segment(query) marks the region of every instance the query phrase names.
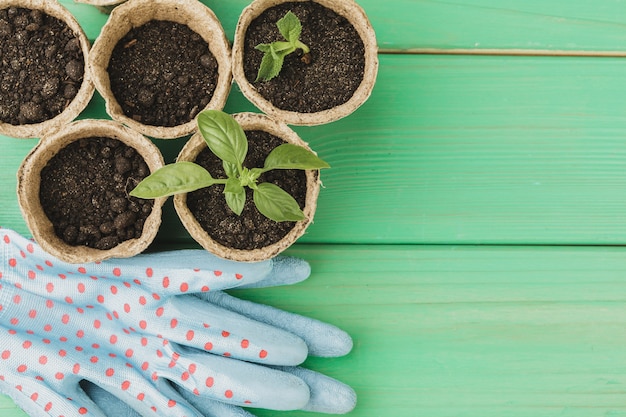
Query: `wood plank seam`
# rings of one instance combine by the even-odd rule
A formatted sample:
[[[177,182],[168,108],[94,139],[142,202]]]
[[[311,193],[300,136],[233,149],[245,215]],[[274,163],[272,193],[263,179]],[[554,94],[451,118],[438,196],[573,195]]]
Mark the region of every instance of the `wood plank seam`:
[[[399,49],[388,49],[384,48],[379,50],[379,54],[401,55],[399,54],[416,55],[475,55],[498,56],[519,56],[530,57],[534,56],[541,57],[585,57],[600,58],[605,57],[612,58],[616,58],[626,57],[626,51],[602,51],[580,50],[554,50],[532,49],[483,49],[461,48],[442,49],[440,48],[421,48]]]

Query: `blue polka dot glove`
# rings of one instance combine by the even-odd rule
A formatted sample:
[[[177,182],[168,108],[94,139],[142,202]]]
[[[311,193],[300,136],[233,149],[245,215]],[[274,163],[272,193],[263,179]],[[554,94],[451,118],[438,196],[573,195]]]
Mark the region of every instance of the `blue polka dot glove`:
[[[340,382],[297,366],[310,355],[331,357],[346,354],[352,348],[352,341],[346,333],[328,324],[232,297],[220,290],[238,287],[258,287],[289,284],[305,280],[310,272],[308,264],[300,259],[281,257],[258,263],[237,263],[219,259],[202,250],[171,251],[83,265],[72,265],[50,257],[33,242],[10,230],[0,228],[0,391],[8,395],[31,416],[75,416],[112,417],[149,416],[168,417],[251,416],[239,406],[282,410],[299,409],[330,413],[346,413],[354,407],[356,399],[353,389]]]

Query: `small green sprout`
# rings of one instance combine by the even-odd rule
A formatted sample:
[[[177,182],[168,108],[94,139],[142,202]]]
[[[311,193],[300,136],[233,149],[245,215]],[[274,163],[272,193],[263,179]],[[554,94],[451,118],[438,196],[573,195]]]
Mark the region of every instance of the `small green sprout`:
[[[257,76],[256,81],[268,81],[277,76],[281,71],[285,57],[298,49],[302,49],[303,53],[303,62],[310,63],[309,47],[299,40],[302,31],[302,27],[301,23],[296,15],[289,10],[285,16],[277,21],[277,26],[281,34],[287,41],[276,41],[269,44],[259,44],[254,48],[264,53]]]
[[[226,203],[231,210],[238,215],[242,213],[246,199],[245,186],[253,190],[253,201],[259,212],[268,218],[277,222],[305,220],[305,216],[295,199],[281,188],[271,183],[259,183],[258,179],[263,173],[275,169],[299,169],[303,170],[329,168],[327,163],[305,148],[291,144],[283,144],[272,150],[265,160],[263,168],[249,168],[242,166],[248,150],[248,143],[243,129],[232,116],[217,110],[205,110],[197,116],[198,129],[211,151],[221,159],[227,178],[214,179],[205,168],[193,162],[182,161],[167,165],[156,171],[142,181],[130,192],[131,196],[147,199],[162,197],[193,191],[216,184],[223,184]]]

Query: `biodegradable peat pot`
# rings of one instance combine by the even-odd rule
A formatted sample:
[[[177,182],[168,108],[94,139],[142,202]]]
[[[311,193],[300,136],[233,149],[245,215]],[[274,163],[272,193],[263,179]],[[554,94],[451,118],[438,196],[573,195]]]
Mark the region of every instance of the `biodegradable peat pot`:
[[[114,119],[147,136],[166,139],[184,136],[195,130],[195,116],[204,109],[223,109],[230,91],[232,79],[229,45],[221,25],[214,13],[200,2],[193,0],[134,0],[115,7],[94,44],[89,59],[89,67],[96,87],[105,100],[107,113]]]
[[[374,31],[363,9],[352,0],[256,0],[243,10],[236,28],[233,47],[233,76],[245,96],[263,112],[277,119],[293,125],[316,125],[335,121],[350,114],[368,99],[375,83],[378,67],[378,50]],[[254,48],[257,44],[284,40],[275,23],[291,10],[301,20],[302,30],[300,40],[310,47],[310,62],[303,61],[300,50],[286,56],[280,75],[268,81],[256,81],[257,72],[264,53]]]
[[[131,198],[127,194],[141,179],[164,165],[163,159],[158,149],[149,139],[113,121],[97,120],[82,120],[70,124],[55,133],[43,136],[38,144],[24,160],[18,172],[18,200],[22,213],[35,240],[49,253],[67,262],[76,263],[99,261],[114,257],[120,258],[133,256],[143,251],[155,237],[161,221],[161,208],[165,199],[141,200]],[[70,159],[77,153],[83,156],[81,160]]]
[[[252,202],[251,191],[247,190],[247,199],[242,215],[238,216],[227,208],[223,194],[223,186],[213,186],[189,193],[174,195],[175,208],[183,224],[190,234],[202,247],[222,258],[244,262],[259,261],[272,258],[286,249],[302,236],[314,217],[321,183],[318,170],[274,170],[275,175],[281,175],[281,180],[276,177],[261,177],[260,180],[274,182],[288,191],[287,183],[292,183],[297,195],[292,195],[298,202],[306,218],[297,222],[275,222],[266,218],[259,213]],[[261,114],[245,113],[232,115],[242,127],[248,139],[248,156],[244,165],[250,168],[262,166],[262,162],[273,148],[286,142],[310,149],[288,125]],[[200,133],[196,133],[187,143],[180,152],[177,161],[191,161],[202,165],[216,178],[224,178],[224,171],[220,160],[211,153]],[[207,158],[202,163],[199,158]]]
[[[75,119],[88,104],[94,92],[94,87],[86,70],[90,44],[80,25],[68,11],[55,0],[0,0],[0,98],[0,134],[21,138],[38,137],[57,126],[68,123]]]

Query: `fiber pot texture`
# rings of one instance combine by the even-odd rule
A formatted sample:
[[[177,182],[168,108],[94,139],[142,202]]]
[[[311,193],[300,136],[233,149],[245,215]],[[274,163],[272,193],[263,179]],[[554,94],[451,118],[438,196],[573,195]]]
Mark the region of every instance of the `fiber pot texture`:
[[[173,125],[144,122],[124,111],[125,103],[120,103],[114,94],[111,75],[113,69],[111,61],[117,46],[130,31],[155,22],[167,22],[182,25],[199,35],[204,43],[209,44],[206,53],[213,57],[211,63],[217,66],[215,88],[210,96],[194,97],[186,105],[193,108],[196,114],[205,109],[223,109],[230,91],[232,79],[231,69],[230,48],[222,27],[214,13],[201,3],[195,0],[132,0],[114,8],[94,44],[89,59],[89,68],[96,87],[105,100],[106,110],[113,120],[118,121],[147,136],[166,139],[184,136],[195,130],[195,114],[190,114],[177,124]],[[149,54],[149,59],[160,59],[168,55],[175,54],[168,62],[159,63],[160,67],[151,67],[145,62],[141,61],[130,73],[145,73],[146,83],[150,82],[150,89],[178,80],[181,75],[170,67],[175,64],[179,64],[181,59],[187,56],[183,45],[173,51],[168,48]],[[161,105],[159,97],[149,97],[139,97],[138,102],[152,113],[156,113]],[[133,50],[139,46],[135,40],[124,40],[123,49]],[[188,88],[178,84],[170,89],[178,94]]]
[[[255,0],[249,6],[245,8],[240,16],[236,29],[233,46],[233,76],[245,96],[263,112],[277,119],[293,125],[316,125],[328,123],[344,117],[352,113],[366,101],[370,95],[375,83],[378,69],[378,49],[374,31],[363,9],[352,0]],[[245,40],[250,24],[268,9],[286,3],[302,3],[302,5],[319,5],[332,11],[347,20],[355,29],[363,43],[364,51],[364,64],[362,80],[352,95],[347,101],[330,108],[308,112],[304,112],[273,103],[269,98],[261,94],[258,82],[249,79],[244,72],[244,68],[248,54],[260,54],[249,47],[246,51]],[[318,89],[302,95],[302,100],[306,101],[318,95],[325,95],[324,89]],[[316,56],[316,44],[308,44],[314,64],[317,59],[321,59],[320,55]],[[301,40],[306,43],[307,21],[302,21],[303,28]],[[321,27],[310,32],[321,32],[324,28],[324,22],[316,22]],[[279,35],[274,39],[264,39],[263,43],[283,40]],[[286,92],[292,87],[289,83],[285,83]],[[282,75],[278,75],[275,79],[268,82],[273,82],[280,79]],[[302,84],[308,84],[307,80],[303,78]],[[328,63],[326,67],[332,67],[334,63]],[[288,64],[288,57],[282,69]],[[332,79],[336,84],[340,81]]]
[[[306,191],[304,199],[304,206],[302,210],[307,219],[293,223],[294,225],[283,238],[276,242],[256,249],[235,249],[217,241],[203,228],[187,205],[188,194],[179,194],[174,196],[174,206],[184,226],[195,240],[208,251],[223,258],[243,262],[251,262],[264,260],[272,258],[286,249],[302,236],[313,219],[316,208],[321,183],[318,170],[308,170],[303,171],[306,182]],[[286,142],[310,149],[307,144],[300,139],[298,135],[285,124],[275,120],[266,115],[251,113],[240,113],[233,116],[246,132],[253,131],[259,131],[266,132]],[[199,154],[207,148],[206,143],[200,134],[196,132],[179,153],[177,161],[195,161]]]
[[[20,138],[28,138],[39,137],[44,133],[70,122],[76,118],[88,104],[94,92],[94,87],[86,69],[90,44],[81,27],[68,10],[55,1],[51,0],[0,0],[0,10],[12,8],[21,8],[33,11],[40,11],[44,14],[57,19],[64,23],[73,33],[82,54],[82,66],[77,62],[73,63],[70,73],[80,81],[69,80],[81,84],[78,88],[72,92],[73,97],[65,104],[66,98],[60,97],[59,100],[64,108],[58,114],[42,121],[27,123],[17,123],[0,121],[0,134]],[[32,76],[28,70],[32,68],[50,75],[51,70],[46,65],[47,59],[55,60],[55,51],[51,48],[58,48],[59,46],[47,43],[42,45],[46,50],[33,56],[24,56],[11,58],[25,65],[21,69],[27,72],[26,77]],[[27,38],[40,29],[38,23],[31,24],[23,31],[17,27],[10,28],[10,23],[5,22],[1,25],[3,34],[0,38],[6,47],[11,39],[26,37],[30,44],[28,48],[20,46],[16,49],[23,52],[29,50],[43,41]],[[61,79],[52,79],[42,80],[41,91],[33,94],[33,103],[44,100],[39,106],[43,106],[46,100],[54,98],[57,91],[61,91],[68,74],[60,74]],[[7,88],[11,94],[22,88],[17,83],[9,81],[9,75],[0,71],[0,78],[3,83],[9,82]],[[50,42],[56,43],[60,36],[56,35],[50,38]],[[24,87],[33,88],[33,81],[26,81],[29,85]],[[4,94],[0,87],[0,95]],[[37,94],[38,100],[34,98]]]
[[[109,249],[104,250],[82,245],[71,245],[56,234],[53,223],[47,215],[41,201],[42,171],[47,168],[48,162],[69,146],[88,138],[104,138],[116,140],[133,149],[135,153],[142,157],[150,173],[163,166],[164,162],[160,152],[152,142],[138,133],[113,121],[101,120],[82,120],[69,124],[59,131],[43,136],[37,145],[24,160],[17,173],[17,186],[18,202],[24,218],[35,240],[49,253],[67,262],[74,263],[81,263],[99,261],[114,257],[118,258],[131,257],[145,250],[155,237],[161,222],[162,206],[165,199],[155,199],[145,221],[139,237],[126,240]],[[89,164],[100,167],[104,158],[100,158],[100,154],[95,154]],[[94,189],[94,196],[102,197],[107,190],[96,190],[90,182],[86,187]],[[87,181],[79,179],[78,183]]]

